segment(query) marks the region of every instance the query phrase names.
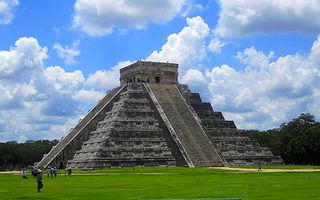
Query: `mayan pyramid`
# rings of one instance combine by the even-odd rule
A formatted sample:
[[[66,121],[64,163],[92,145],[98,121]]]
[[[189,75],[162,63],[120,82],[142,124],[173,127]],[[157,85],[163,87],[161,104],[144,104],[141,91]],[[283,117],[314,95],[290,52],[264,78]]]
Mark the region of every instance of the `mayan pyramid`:
[[[120,70],[120,86],[109,91],[85,117],[55,146],[42,159],[36,166],[45,167],[51,165],[81,169],[90,169],[110,167],[155,166],[186,166],[190,167],[203,166],[255,165],[260,164],[284,164],[280,156],[274,156],[268,148],[262,147],[255,141],[244,135],[242,131],[237,129],[233,121],[226,121],[221,112],[214,111],[210,103],[202,102],[199,94],[191,92],[187,85],[178,83],[178,65],[171,63],[149,62],[139,61]]]

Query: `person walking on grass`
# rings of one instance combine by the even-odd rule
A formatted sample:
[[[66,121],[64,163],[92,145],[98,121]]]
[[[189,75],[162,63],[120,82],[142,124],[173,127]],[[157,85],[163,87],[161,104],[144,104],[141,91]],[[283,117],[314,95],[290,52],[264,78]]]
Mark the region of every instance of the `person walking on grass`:
[[[258,172],[261,172],[262,171],[260,162],[258,165]]]
[[[37,178],[37,188],[38,192],[41,192],[41,189],[43,188],[42,177],[41,171],[42,173],[41,169],[38,169]]]

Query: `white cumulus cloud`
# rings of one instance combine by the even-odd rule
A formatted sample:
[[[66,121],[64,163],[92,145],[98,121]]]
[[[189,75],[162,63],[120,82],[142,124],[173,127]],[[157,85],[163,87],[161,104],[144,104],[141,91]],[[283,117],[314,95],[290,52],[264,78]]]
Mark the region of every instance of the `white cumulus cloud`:
[[[185,0],[154,0],[150,1],[140,0],[120,0],[116,1],[112,0],[77,0],[74,6],[75,10],[75,14],[73,20],[73,27],[77,28],[91,36],[103,36],[111,33],[114,28],[135,28],[140,29],[144,27],[149,23],[161,23],[169,21],[175,17],[181,10],[185,3]]]
[[[282,123],[290,120],[303,112],[310,112],[320,120],[320,116],[318,111],[319,105],[320,83],[320,72],[319,57],[314,56],[320,51],[319,38],[314,42],[309,55],[288,55],[276,58],[273,62],[270,58],[275,56],[273,52],[266,54],[257,50],[253,47],[247,49],[238,53],[238,58],[245,66],[244,70],[238,71],[228,65],[224,65],[214,68],[206,74],[209,79],[209,88],[211,95],[211,102],[216,110],[222,111],[226,114],[227,118],[235,120],[237,124],[240,128],[248,128],[265,129],[277,127]]]
[[[162,47],[160,51],[153,51],[151,55],[146,58],[146,60],[168,62],[166,61],[178,63],[180,66],[180,70],[183,71],[185,70],[186,66],[193,64],[197,61],[201,60],[205,57],[206,53],[206,39],[209,35],[210,29],[200,16],[192,18],[187,18],[187,25],[178,33],[174,33],[168,36],[167,41]]]
[[[53,46],[53,49],[56,50],[57,55],[64,60],[65,64],[70,65],[75,64],[76,62],[75,57],[79,56],[80,54],[79,46],[80,42],[78,39],[77,41],[73,42],[71,46],[72,47],[67,46],[63,46],[59,43],[55,43]]]
[[[76,124],[79,118],[86,114],[89,109],[100,99],[103,98],[107,90],[119,85],[119,69],[130,64],[130,61],[120,62],[109,71],[98,71],[90,75],[86,78],[80,70],[70,71],[65,70],[62,66],[45,66],[45,61],[49,56],[47,53],[47,47],[40,46],[37,39],[33,38],[22,37],[17,40],[14,46],[7,50],[0,50],[0,141],[15,140],[22,142],[28,139],[58,139],[66,134],[69,129]]]
[[[83,111],[78,99],[72,98],[82,90],[85,84],[85,78],[81,71],[77,70],[72,72],[68,72],[62,67],[58,66],[46,67],[45,62],[48,57],[47,51],[47,47],[42,47],[35,38],[22,37],[17,40],[14,46],[7,50],[0,51],[0,141],[13,140],[18,140],[21,142],[26,139],[48,139],[59,138],[65,134],[66,127],[70,127],[74,120],[79,118]]]
[[[316,41],[314,41],[311,51],[310,55],[310,59],[315,63],[313,64],[320,65],[320,35],[319,35]]]
[[[196,69],[188,69],[188,71],[183,75],[181,79],[181,83],[186,83],[192,85],[196,85],[194,86],[205,84],[207,83],[207,80],[205,76],[200,70]]]
[[[48,57],[47,52],[47,47],[41,47],[36,39],[31,37],[27,38],[28,37],[22,37],[15,42],[15,46],[11,47],[9,51],[0,51],[0,78],[11,77],[20,77],[33,71],[42,68],[44,60]]]
[[[81,71],[77,70],[73,72],[66,72],[62,67],[58,66],[52,66],[47,68],[43,71],[43,75],[42,75],[45,80],[47,84],[51,85],[54,89],[55,90],[61,92],[68,93],[72,91],[76,90],[82,87],[85,81],[85,79]]]
[[[89,102],[93,104],[95,104],[100,100],[107,94],[100,92],[99,92],[93,89],[88,90],[84,89],[79,90],[77,93],[73,95],[73,98],[82,101]]]
[[[216,53],[220,53],[222,49],[226,44],[217,38],[213,38],[210,42],[208,46],[208,48],[211,52]]]
[[[219,16],[218,24],[216,28],[216,33],[223,37],[239,37],[259,33],[290,32],[296,32],[319,33],[320,29],[320,20],[316,20],[320,18],[320,0],[314,0],[259,0],[255,1],[249,0],[219,0],[221,6],[221,10]]]
[[[5,25],[11,23],[14,16],[13,13],[13,9],[20,4],[18,0],[0,0],[0,24]]]
[[[243,52],[238,52],[237,55],[237,57],[241,63],[245,64],[247,67],[248,68],[252,69],[256,68],[260,68],[267,67],[269,64],[269,60],[273,57],[274,53],[274,52],[270,51],[268,55],[265,55],[265,53],[257,51],[254,47],[253,47],[245,49]]]
[[[115,66],[111,69],[107,71],[105,70],[99,70],[92,74],[89,74],[89,76],[86,82],[87,85],[93,87],[102,89],[106,90],[108,89],[112,89],[112,88],[120,85],[120,80],[119,82],[120,74],[120,69],[133,63],[130,61],[123,61],[121,62],[120,62]]]

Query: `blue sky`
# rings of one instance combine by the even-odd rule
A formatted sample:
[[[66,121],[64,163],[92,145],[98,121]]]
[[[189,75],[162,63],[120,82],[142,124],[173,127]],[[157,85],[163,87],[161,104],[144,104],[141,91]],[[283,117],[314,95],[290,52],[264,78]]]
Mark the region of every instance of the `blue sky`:
[[[194,92],[200,92],[204,100],[211,102],[215,110],[222,111],[227,119],[234,120],[238,128],[263,130],[277,127],[304,112],[311,112],[319,121],[320,77],[320,20],[320,0],[256,0],[152,0],[75,0],[71,1],[59,0],[38,1],[22,0],[0,0],[0,93],[0,141],[16,140],[20,142],[30,139],[55,139],[64,136],[108,90],[118,85],[119,69],[138,60],[167,61],[179,63],[179,81],[188,84]]]

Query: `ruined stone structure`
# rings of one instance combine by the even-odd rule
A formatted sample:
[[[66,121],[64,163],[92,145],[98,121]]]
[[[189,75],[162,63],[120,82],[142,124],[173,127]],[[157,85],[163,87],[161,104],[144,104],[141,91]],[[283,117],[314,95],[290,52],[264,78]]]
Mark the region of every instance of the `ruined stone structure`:
[[[113,167],[151,166],[162,166],[173,165],[194,167],[195,166],[217,166],[271,164],[284,164],[280,156],[274,156],[268,148],[262,147],[255,141],[245,135],[237,129],[233,121],[226,121],[221,112],[215,112],[209,103],[202,102],[199,93],[192,93],[187,85],[178,84],[178,64],[139,61],[120,70],[120,80],[121,86],[110,91],[66,136],[38,163],[38,167],[45,167],[49,165],[66,166],[73,168],[86,169]]]

